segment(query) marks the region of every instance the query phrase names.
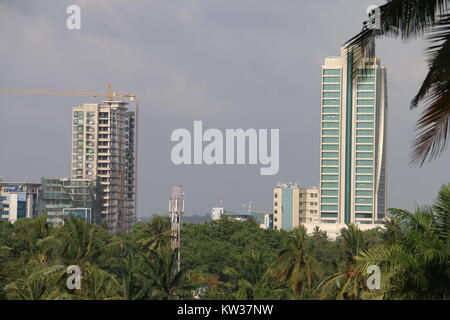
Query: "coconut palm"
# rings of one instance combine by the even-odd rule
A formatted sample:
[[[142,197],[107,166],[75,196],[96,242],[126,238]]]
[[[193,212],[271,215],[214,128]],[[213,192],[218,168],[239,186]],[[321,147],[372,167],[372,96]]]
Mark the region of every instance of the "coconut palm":
[[[355,52],[355,61],[369,54],[370,50],[353,50],[360,47],[368,49],[372,46],[374,38],[387,36],[407,40],[425,37],[428,43],[427,54],[428,73],[425,78],[415,97],[411,100],[411,108],[415,108],[421,103],[425,103],[425,108],[416,125],[417,134],[413,144],[412,161],[420,165],[439,156],[446,149],[450,131],[450,15],[449,10],[450,0],[390,0],[380,7],[380,29],[365,29],[346,43],[347,46]],[[355,69],[359,63],[355,63]]]
[[[443,185],[433,206],[429,207],[417,208],[414,213],[405,210],[395,209],[389,209],[401,223],[403,227],[402,235],[395,245],[363,251],[356,259],[358,272],[363,272],[371,265],[378,265],[382,272],[382,288],[386,299],[450,299],[450,227],[449,223],[450,217],[450,185]]]
[[[305,227],[301,226],[299,228],[295,228],[289,235],[288,241],[285,248],[279,252],[273,271],[274,276],[282,281],[287,282],[294,293],[300,297],[304,296],[304,286],[311,288],[315,274],[314,267],[316,263],[315,259],[306,251],[306,241],[307,235]]]

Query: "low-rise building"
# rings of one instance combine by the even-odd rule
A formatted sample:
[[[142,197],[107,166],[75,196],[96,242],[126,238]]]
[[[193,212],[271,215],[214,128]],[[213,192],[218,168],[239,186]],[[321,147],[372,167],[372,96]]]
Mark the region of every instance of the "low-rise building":
[[[274,189],[273,194],[273,209],[274,229],[279,230],[291,230],[297,227],[301,224],[310,223],[315,223],[320,221],[318,187],[306,188],[302,188],[297,185],[299,184],[287,183],[278,183]]]
[[[40,184],[36,183],[8,182],[0,182],[0,220],[11,222],[13,222],[20,218],[32,218],[36,216],[38,212],[37,199],[37,195]]]
[[[41,182],[41,186],[39,194],[39,212],[46,213],[48,222],[55,226],[62,225],[64,221],[64,216],[69,215],[82,216],[87,219],[90,223],[100,223],[101,197],[101,187],[98,180],[84,179],[54,178],[42,178]]]
[[[222,207],[216,207],[212,209],[212,220],[219,220],[223,217],[227,217],[227,218],[239,221],[245,221],[251,219],[255,220],[259,224],[261,228],[266,229],[273,229],[273,217],[272,213],[268,212],[256,212],[230,211],[226,210]]]

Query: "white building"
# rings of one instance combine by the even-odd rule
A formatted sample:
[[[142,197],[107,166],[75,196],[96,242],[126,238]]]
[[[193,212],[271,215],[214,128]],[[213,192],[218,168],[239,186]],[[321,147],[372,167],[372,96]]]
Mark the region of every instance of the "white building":
[[[378,58],[364,58],[358,61],[359,65],[355,67],[355,53],[343,48],[340,56],[326,58],[322,70],[321,90],[320,181],[320,206],[322,223],[343,225],[350,223],[373,225],[382,221],[385,217],[386,203],[386,128],[387,104],[386,71]],[[352,73],[353,69],[357,72],[355,77]]]

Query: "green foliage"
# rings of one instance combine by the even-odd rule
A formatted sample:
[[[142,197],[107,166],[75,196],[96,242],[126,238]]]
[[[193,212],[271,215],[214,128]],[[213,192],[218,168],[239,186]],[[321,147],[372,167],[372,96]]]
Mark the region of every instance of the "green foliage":
[[[392,215],[384,228],[362,231],[352,224],[342,229],[339,237],[334,241],[329,240],[326,233],[317,228],[308,236],[303,226],[288,232],[262,229],[253,221],[240,222],[225,218],[202,224],[182,224],[181,270],[177,264],[178,251],[171,248],[170,220],[166,217],[156,216],[149,222],[136,224],[131,232],[113,237],[102,227],[88,224],[84,219],[73,217],[67,219],[62,227],[52,228],[43,216],[33,219],[20,219],[13,224],[0,221],[0,299],[44,300],[49,299],[224,299],[228,300],[305,299],[450,299],[450,277],[449,273],[450,185],[444,185],[435,202],[431,207],[418,208],[415,213],[391,208]],[[67,268],[76,264],[82,270],[81,289],[67,289]],[[376,264],[381,268],[381,288],[369,290],[367,286],[367,267]]]

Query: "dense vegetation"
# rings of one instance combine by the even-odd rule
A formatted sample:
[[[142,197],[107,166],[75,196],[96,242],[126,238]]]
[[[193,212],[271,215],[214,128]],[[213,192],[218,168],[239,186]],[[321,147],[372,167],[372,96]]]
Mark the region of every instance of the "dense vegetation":
[[[177,269],[177,253],[170,248],[170,223],[167,217],[156,216],[149,222],[136,224],[132,232],[114,237],[99,226],[89,225],[83,218],[68,218],[63,226],[54,229],[49,226],[44,215],[34,219],[21,219],[12,224],[0,221],[0,299],[256,299],[450,299],[449,243],[450,221],[450,184],[442,187],[434,205],[417,209],[414,213],[396,209],[391,209],[392,217],[384,229],[375,229],[363,232],[353,225],[344,228],[336,241],[330,241],[325,233],[318,228],[309,236],[302,227],[289,232],[260,229],[253,221],[241,222],[225,219],[203,224],[184,224],[182,231],[181,270]],[[82,271],[81,289],[68,290],[66,283],[68,278],[67,269],[69,265],[78,265]],[[367,267],[376,264],[381,268],[381,288],[369,290],[367,284]]]

